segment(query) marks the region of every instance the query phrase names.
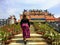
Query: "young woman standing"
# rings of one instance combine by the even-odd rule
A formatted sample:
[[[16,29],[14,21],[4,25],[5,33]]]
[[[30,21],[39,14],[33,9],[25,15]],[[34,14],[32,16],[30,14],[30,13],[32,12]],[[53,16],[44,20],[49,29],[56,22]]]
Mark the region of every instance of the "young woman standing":
[[[26,43],[26,38],[30,38],[30,29],[29,31],[30,24],[29,19],[27,19],[25,14],[23,14],[23,18],[22,18],[20,23],[23,33],[23,38],[25,45]]]

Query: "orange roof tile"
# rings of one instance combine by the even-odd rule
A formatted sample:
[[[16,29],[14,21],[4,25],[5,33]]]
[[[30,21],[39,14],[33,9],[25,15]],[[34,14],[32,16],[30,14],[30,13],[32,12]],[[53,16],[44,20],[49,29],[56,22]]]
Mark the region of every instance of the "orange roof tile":
[[[31,18],[45,18],[45,16],[43,15],[34,15],[36,16],[32,15]]]
[[[44,17],[48,20],[55,20],[54,16],[45,15],[47,16]]]
[[[59,18],[55,18],[55,21],[60,21],[60,19]]]

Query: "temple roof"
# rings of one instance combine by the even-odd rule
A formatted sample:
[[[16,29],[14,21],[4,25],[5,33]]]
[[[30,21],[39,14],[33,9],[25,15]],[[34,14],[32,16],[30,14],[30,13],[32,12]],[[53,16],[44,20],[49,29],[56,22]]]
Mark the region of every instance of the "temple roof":
[[[33,15],[29,17],[34,18],[45,18],[45,16],[43,15],[34,15],[36,16]]]
[[[54,20],[56,18],[53,16],[46,15],[45,17],[46,19],[50,19]]]

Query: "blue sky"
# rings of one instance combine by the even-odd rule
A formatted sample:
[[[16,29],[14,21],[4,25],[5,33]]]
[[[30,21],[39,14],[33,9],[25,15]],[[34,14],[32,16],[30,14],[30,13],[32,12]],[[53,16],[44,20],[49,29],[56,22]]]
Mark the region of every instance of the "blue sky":
[[[43,10],[48,9],[48,11],[52,13],[52,15],[53,13],[55,17],[60,17],[60,0],[0,0],[0,19],[3,18],[7,18],[11,15],[15,15],[17,19],[21,18],[19,16],[23,11],[25,9],[29,9],[27,10],[34,9],[42,9]]]

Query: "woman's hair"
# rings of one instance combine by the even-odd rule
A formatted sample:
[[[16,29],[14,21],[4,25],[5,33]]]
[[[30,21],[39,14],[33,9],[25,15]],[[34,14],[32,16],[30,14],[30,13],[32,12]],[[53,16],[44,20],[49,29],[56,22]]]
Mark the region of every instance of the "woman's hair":
[[[26,16],[27,15],[23,14],[23,18],[26,18]]]

